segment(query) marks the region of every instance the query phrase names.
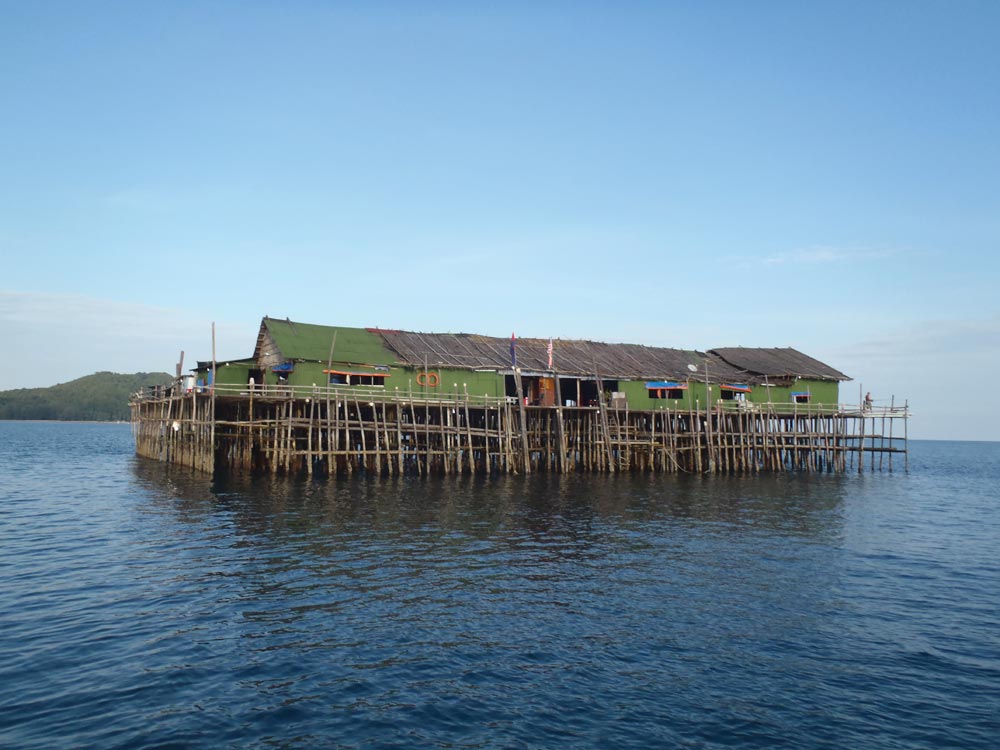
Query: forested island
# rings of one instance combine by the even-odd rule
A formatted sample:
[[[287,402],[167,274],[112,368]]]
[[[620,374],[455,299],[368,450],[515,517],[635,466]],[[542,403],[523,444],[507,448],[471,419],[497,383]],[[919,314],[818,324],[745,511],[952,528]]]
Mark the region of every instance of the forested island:
[[[107,372],[99,372],[72,381],[43,388],[29,388],[0,391],[0,419],[11,420],[111,421],[127,421],[130,417],[128,401],[131,394],[148,385],[171,383],[172,377],[166,373],[140,373],[126,374]]]

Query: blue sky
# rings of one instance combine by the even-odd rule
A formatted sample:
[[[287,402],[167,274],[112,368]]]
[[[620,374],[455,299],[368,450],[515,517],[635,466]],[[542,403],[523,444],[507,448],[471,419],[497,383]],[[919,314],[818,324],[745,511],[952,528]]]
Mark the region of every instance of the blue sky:
[[[0,374],[0,388],[44,386],[101,370],[170,370],[182,348],[189,359],[210,357],[210,325],[218,323],[220,359],[249,355],[261,315],[332,324],[622,341],[677,347],[794,346],[852,375],[841,398],[856,401],[859,383],[879,401],[909,399],[916,413],[910,434],[928,438],[1000,439],[1000,408],[989,387],[1000,366],[1000,5],[992,2],[427,3],[329,2],[14,3],[0,0],[0,250],[0,318],[11,365]]]

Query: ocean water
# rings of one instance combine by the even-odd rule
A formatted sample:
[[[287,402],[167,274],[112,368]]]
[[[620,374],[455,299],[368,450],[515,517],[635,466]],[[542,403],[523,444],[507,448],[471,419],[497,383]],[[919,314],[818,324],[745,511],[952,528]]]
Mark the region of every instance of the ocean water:
[[[128,425],[0,423],[0,748],[995,748],[1000,746],[1000,444],[911,442],[910,471],[842,476],[719,477],[603,476],[468,478],[221,481],[134,457]]]

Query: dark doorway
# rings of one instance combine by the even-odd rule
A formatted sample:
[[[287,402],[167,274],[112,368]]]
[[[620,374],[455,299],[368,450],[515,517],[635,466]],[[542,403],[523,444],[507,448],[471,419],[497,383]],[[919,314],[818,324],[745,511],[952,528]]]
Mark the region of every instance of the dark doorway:
[[[580,380],[581,400],[580,406],[598,406],[600,402],[598,391],[598,381],[592,380]],[[618,381],[603,379],[600,382],[600,388],[607,394],[618,390]],[[610,397],[606,395],[606,400],[610,400]]]
[[[515,397],[516,399],[517,393],[516,388],[515,379],[513,375],[505,375],[504,382],[505,380],[505,396],[510,397]]]
[[[579,406],[580,395],[578,392],[579,379],[573,378],[559,378],[558,384],[563,405]]]

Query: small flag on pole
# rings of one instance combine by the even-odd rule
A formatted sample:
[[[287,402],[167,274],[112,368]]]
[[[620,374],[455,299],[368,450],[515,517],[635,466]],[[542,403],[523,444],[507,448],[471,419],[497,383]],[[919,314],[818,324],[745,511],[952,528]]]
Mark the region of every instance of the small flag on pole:
[[[512,333],[510,343],[510,351],[512,367],[517,367],[515,336],[513,332]]]
[[[548,369],[551,370],[553,369],[553,342],[551,337],[550,337],[547,348],[548,364]]]

